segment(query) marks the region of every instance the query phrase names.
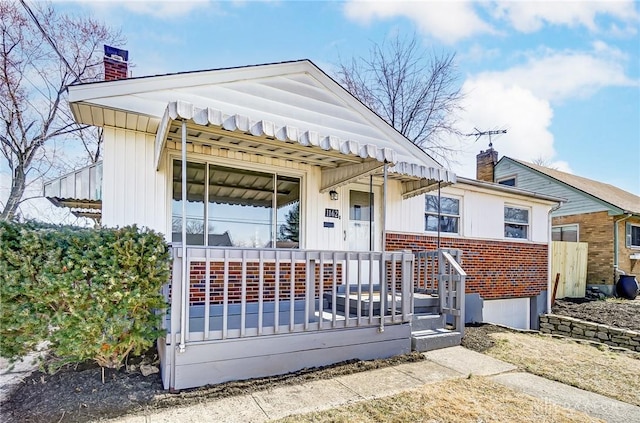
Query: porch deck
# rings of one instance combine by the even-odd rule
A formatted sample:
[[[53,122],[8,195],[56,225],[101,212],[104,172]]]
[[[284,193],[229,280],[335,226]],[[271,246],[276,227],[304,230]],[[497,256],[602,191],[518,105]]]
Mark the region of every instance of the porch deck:
[[[171,303],[170,312],[164,321],[167,337],[158,341],[164,387],[176,390],[228,381],[287,373],[304,368],[326,365],[350,359],[384,358],[410,352],[413,311],[414,274],[415,255],[405,252],[342,252],[287,250],[267,250],[189,247],[185,261],[181,255],[183,249],[174,248],[173,283],[165,291]]]

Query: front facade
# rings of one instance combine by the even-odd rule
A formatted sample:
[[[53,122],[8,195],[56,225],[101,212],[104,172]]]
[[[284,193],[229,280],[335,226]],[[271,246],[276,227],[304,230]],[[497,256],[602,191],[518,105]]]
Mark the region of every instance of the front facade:
[[[499,184],[506,184],[532,191],[565,198],[563,205],[552,213],[552,237],[553,241],[588,242],[587,277],[587,284],[598,287],[609,294],[613,294],[613,286],[620,274],[637,273],[640,268],[640,197],[613,186],[574,175],[506,157],[497,160],[497,151],[482,152],[478,157],[479,171]],[[490,169],[495,166],[492,176]]]
[[[548,273],[549,211],[559,200],[513,188],[457,178],[369,110],[308,60],[284,63],[100,82],[69,87],[71,109],[78,123],[102,127],[104,140],[103,160],[93,171],[102,180],[98,195],[78,201],[78,177],[53,182],[44,187],[47,197],[61,204],[79,204],[96,213],[104,226],[142,225],[164,234],[173,251],[172,278],[164,290],[170,308],[163,323],[168,335],[158,342],[164,385],[168,390],[277,374],[354,358],[371,359],[460,343],[465,321],[485,321],[526,328],[535,327],[538,315],[548,309]]]
[[[164,233],[173,250],[173,278],[164,291],[170,306],[165,322],[167,337],[158,341],[164,387],[175,389],[276,374],[356,358],[366,359],[386,357],[411,351],[412,341],[413,296],[418,284],[413,268],[418,261],[439,271],[438,297],[424,293],[420,307],[429,317],[420,321],[425,331],[444,331],[445,320],[453,323],[458,343],[464,327],[464,275],[454,258],[455,252],[418,257],[403,251],[388,251],[386,233],[390,223],[401,218],[402,203],[437,187],[453,184],[457,178],[370,111],[308,60],[275,64],[121,80],[71,86],[69,92],[71,110],[78,122],[103,128],[104,146],[100,205],[102,226],[137,225]]]

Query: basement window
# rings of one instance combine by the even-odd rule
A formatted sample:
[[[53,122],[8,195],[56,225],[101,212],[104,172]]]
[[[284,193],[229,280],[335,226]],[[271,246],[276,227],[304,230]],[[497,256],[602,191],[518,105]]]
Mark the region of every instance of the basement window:
[[[636,225],[631,223],[626,223],[626,246],[632,248],[640,248],[640,225]]]
[[[527,209],[509,206],[504,206],[504,234],[505,238],[528,239],[529,229],[529,210]]]
[[[455,198],[440,196],[440,215],[439,224],[441,232],[458,234],[459,232],[460,208],[460,200]],[[425,231],[436,232],[438,231],[438,196],[434,195],[426,195],[425,206]]]

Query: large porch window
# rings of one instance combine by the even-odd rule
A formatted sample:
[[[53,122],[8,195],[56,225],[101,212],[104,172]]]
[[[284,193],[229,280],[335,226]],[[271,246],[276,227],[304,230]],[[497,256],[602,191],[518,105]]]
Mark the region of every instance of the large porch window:
[[[263,248],[299,248],[300,236],[300,178],[201,163],[187,162],[187,242],[191,245],[223,246]],[[182,161],[173,160],[172,214],[172,242],[182,242]]]

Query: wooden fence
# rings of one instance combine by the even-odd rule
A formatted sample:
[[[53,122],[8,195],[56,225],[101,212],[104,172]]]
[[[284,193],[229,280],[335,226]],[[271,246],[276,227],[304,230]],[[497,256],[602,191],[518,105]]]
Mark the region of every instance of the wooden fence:
[[[586,291],[588,242],[571,242],[553,241],[551,249],[551,271],[552,283],[555,282],[556,275],[560,274],[556,295],[556,298],[562,298],[566,297],[575,298],[581,298],[585,297]]]

